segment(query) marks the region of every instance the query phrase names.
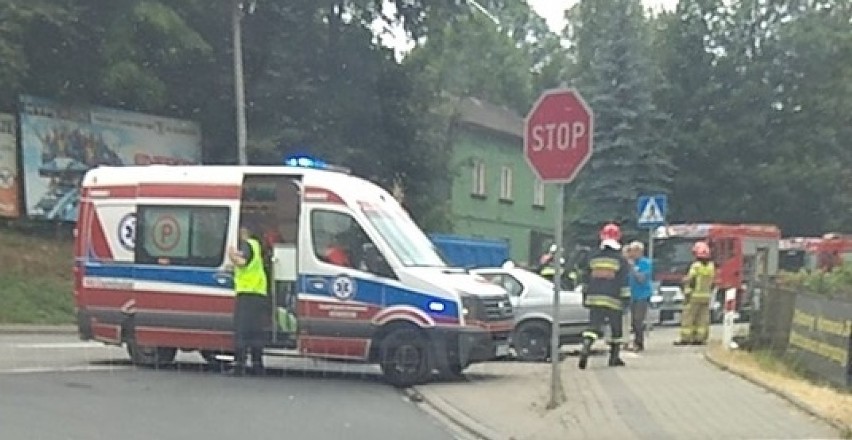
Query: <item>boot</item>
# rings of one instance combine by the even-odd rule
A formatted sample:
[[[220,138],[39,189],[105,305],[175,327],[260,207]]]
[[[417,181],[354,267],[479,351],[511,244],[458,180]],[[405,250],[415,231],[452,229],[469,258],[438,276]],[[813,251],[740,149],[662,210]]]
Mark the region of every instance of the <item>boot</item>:
[[[590,338],[584,338],[580,354],[578,367],[582,370],[586,369],[588,361],[589,356],[591,351],[591,347],[594,341]]]
[[[610,356],[608,364],[610,367],[625,366],[625,363],[621,360],[619,355],[620,351],[620,344],[616,343],[612,343],[614,344],[610,344]]]

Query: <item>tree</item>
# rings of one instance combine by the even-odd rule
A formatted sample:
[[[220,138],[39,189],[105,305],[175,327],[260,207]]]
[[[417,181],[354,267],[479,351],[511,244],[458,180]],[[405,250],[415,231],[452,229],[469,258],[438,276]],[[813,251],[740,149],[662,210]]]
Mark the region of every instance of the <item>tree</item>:
[[[606,221],[619,221],[629,233],[633,229],[635,202],[640,193],[668,192],[672,170],[667,155],[667,120],[656,108],[652,99],[652,70],[647,60],[648,27],[639,1],[625,0],[608,0],[580,3],[571,10],[569,26],[566,36],[572,40],[577,76],[570,81],[585,97],[595,114],[595,150],[587,167],[580,173],[572,192],[572,199],[578,199],[581,209],[573,213],[571,233],[578,237],[594,237],[598,228]]]

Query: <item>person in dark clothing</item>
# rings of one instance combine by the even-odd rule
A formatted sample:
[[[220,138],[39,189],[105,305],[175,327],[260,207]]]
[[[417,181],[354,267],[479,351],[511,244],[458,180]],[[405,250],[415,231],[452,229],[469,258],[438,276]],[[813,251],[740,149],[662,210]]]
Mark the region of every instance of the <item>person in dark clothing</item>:
[[[229,257],[234,266],[234,281],[236,297],[234,312],[234,346],[235,350],[234,375],[242,375],[245,370],[247,350],[251,352],[251,374],[262,374],[264,370],[262,354],[265,343],[263,327],[264,318],[267,314],[268,298],[268,284],[262,254],[262,248],[260,242],[252,236],[251,230],[244,224],[239,231],[240,239],[238,247],[229,248]]]
[[[600,248],[589,259],[585,267],[587,274],[584,278],[588,281],[583,291],[583,304],[590,312],[590,328],[582,333],[583,341],[579,362],[579,369],[586,369],[592,346],[596,340],[603,336],[604,326],[608,324],[611,332],[609,366],[625,366],[620,357],[620,349],[623,342],[623,311],[630,298],[629,279],[630,267],[620,250],[621,231],[617,225],[611,223],[604,226],[600,232]]]

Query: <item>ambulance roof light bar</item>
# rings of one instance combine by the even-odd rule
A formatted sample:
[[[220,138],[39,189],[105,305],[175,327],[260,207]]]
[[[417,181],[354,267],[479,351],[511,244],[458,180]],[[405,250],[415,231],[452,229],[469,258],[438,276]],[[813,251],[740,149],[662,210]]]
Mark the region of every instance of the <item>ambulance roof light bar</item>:
[[[338,172],[349,174],[350,170],[347,168],[329,164],[322,160],[304,155],[298,155],[296,156],[290,156],[285,159],[284,163],[286,166],[302,168],[307,168],[324,170]]]

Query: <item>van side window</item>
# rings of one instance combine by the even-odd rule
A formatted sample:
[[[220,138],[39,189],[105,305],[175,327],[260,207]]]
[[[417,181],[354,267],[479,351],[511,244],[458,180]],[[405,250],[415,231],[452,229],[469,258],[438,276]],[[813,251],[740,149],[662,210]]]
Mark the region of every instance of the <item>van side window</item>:
[[[136,262],[144,264],[159,264],[210,267],[217,267],[221,265],[224,257],[225,245],[228,230],[229,208],[225,207],[152,206],[138,206]]]
[[[394,274],[374,244],[354,218],[345,213],[317,209],[311,212],[311,228],[312,246],[315,256],[319,261],[338,266],[351,268],[373,273],[381,276],[393,278]]]

